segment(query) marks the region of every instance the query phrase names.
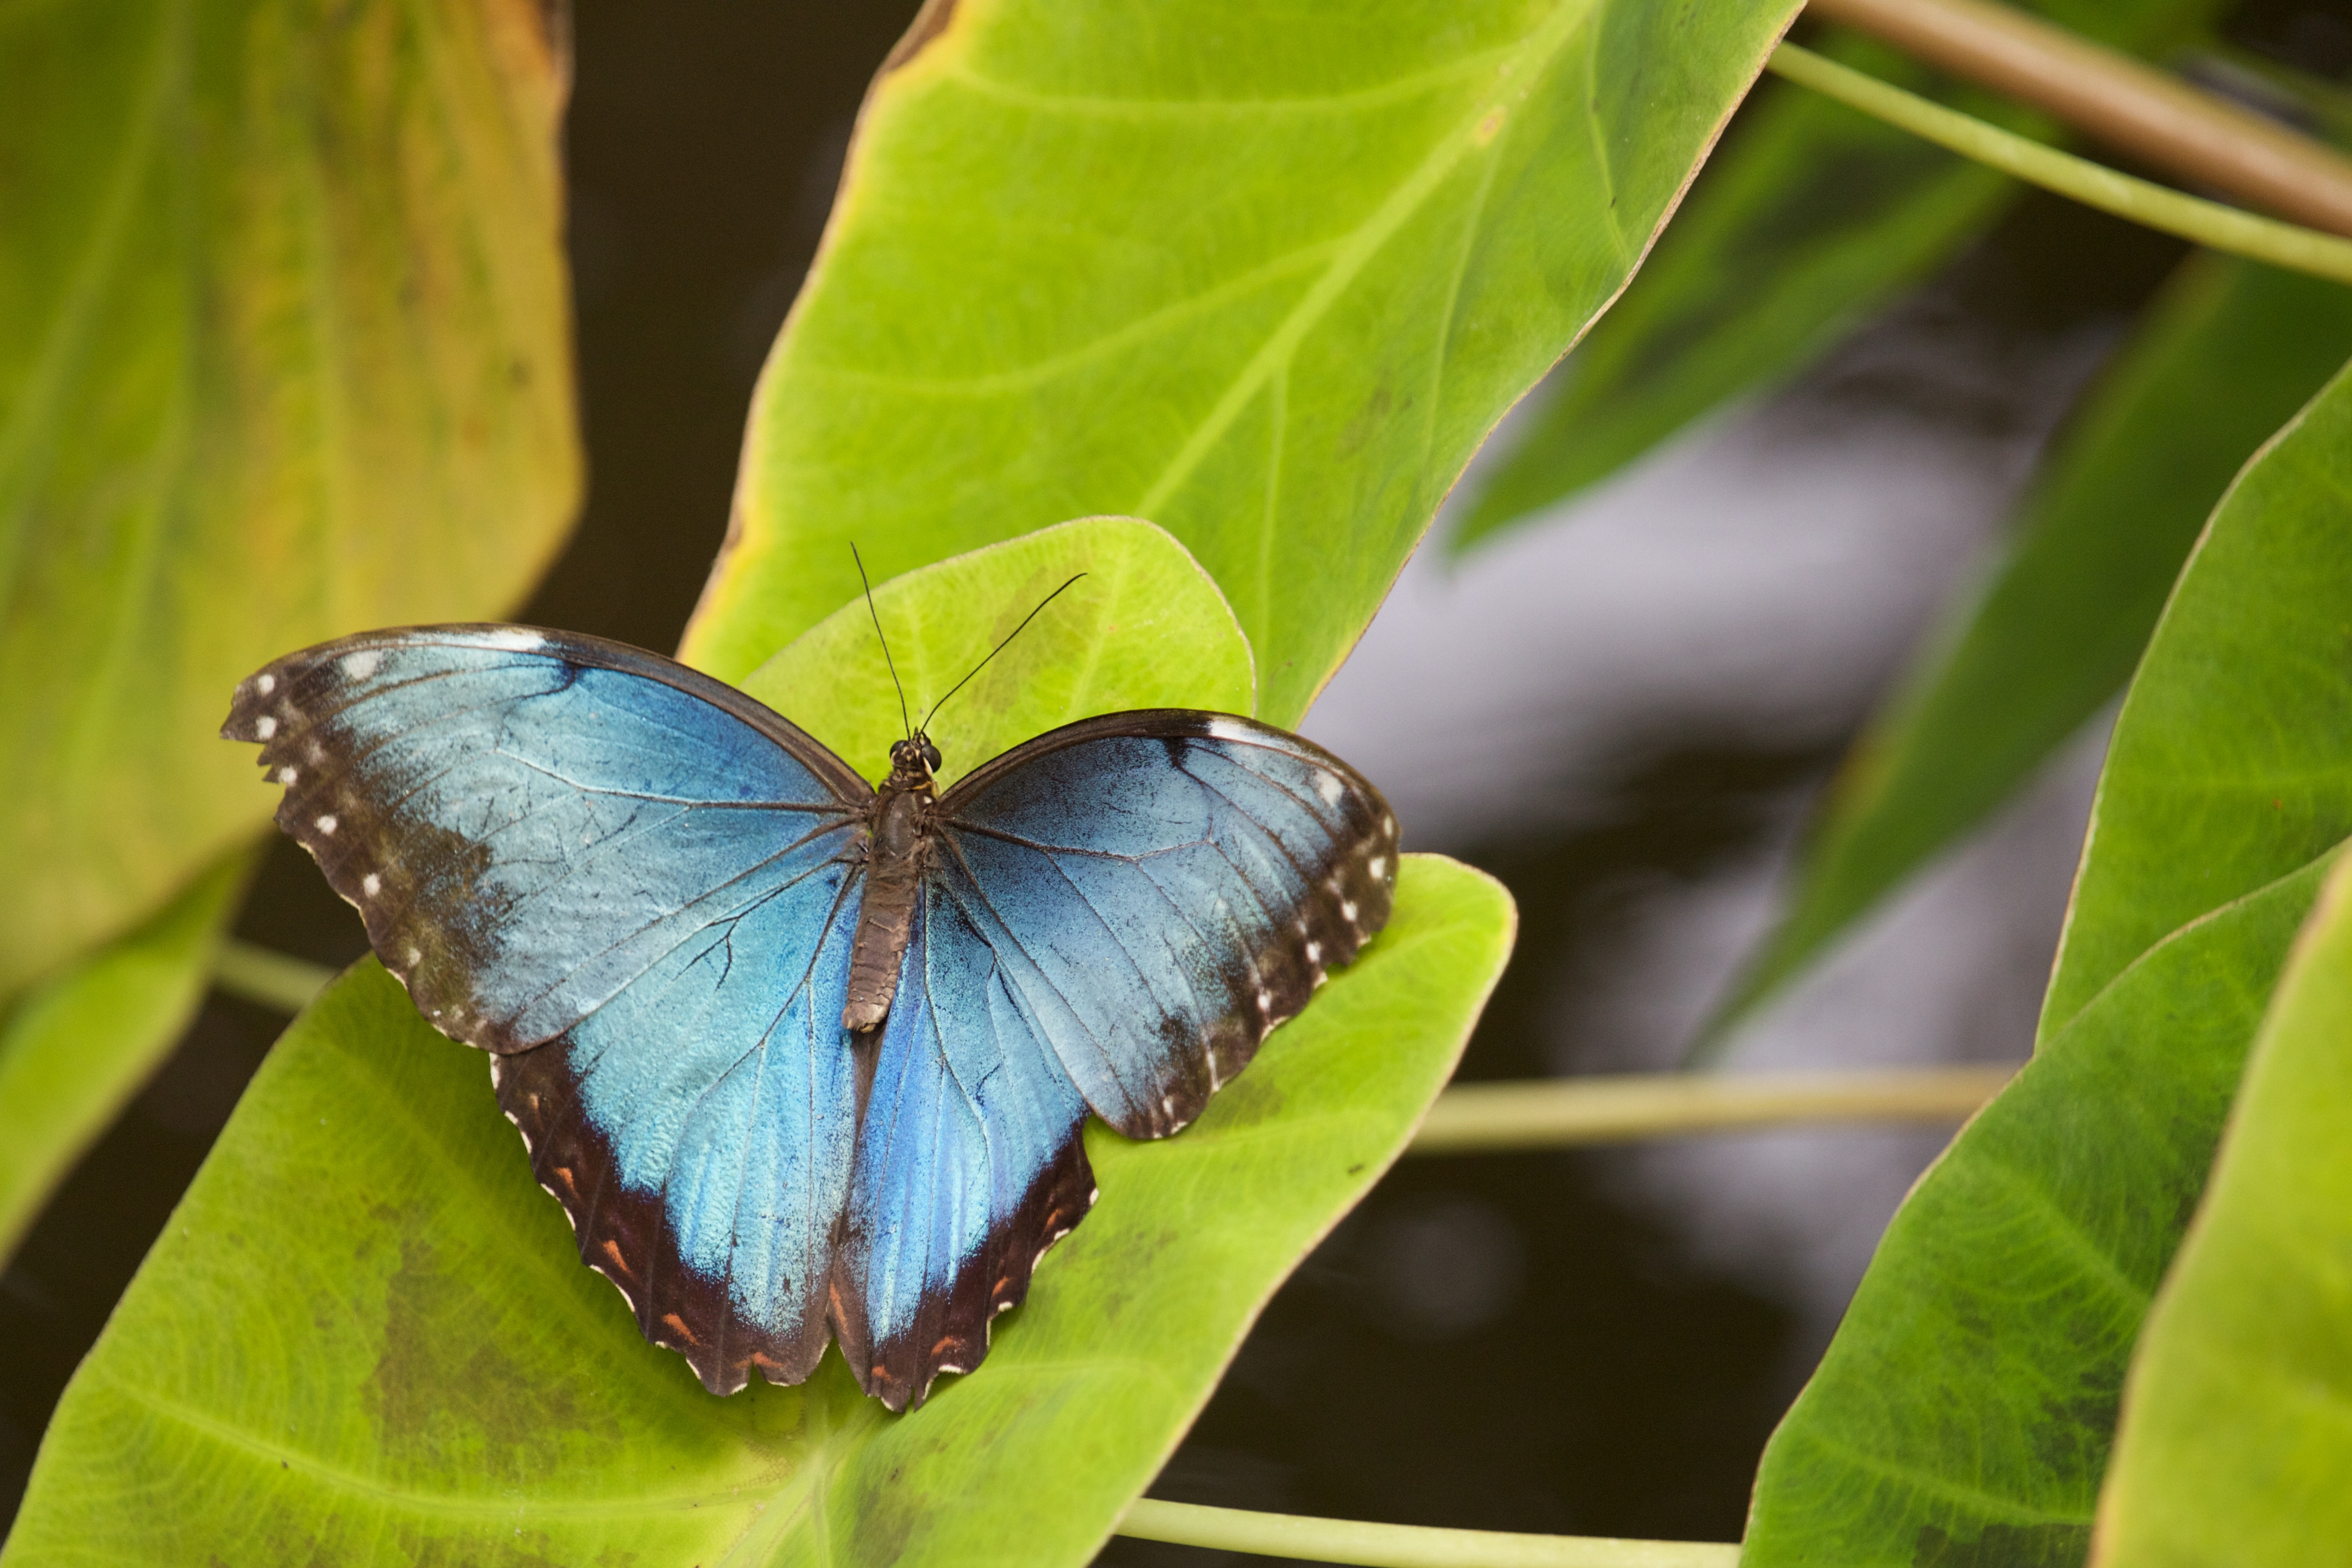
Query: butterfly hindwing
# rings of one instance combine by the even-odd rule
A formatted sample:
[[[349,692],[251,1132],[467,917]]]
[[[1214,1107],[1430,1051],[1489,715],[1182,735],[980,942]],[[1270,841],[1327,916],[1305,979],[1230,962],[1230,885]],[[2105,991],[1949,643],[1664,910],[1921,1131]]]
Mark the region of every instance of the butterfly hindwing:
[[[524,1134],[538,1178],[572,1215],[583,1259],[621,1288],[648,1340],[681,1352],[713,1392],[734,1393],[756,1369],[774,1383],[799,1383],[813,1370],[827,1342],[837,1233],[855,1155],[856,1085],[853,1054],[840,1025],[854,911],[848,867],[837,866],[781,891],[672,954],[557,1040],[494,1063],[501,1105]]]
[[[844,1352],[868,1391],[896,1410],[921,1402],[940,1372],[970,1372],[986,1354],[992,1320],[1024,1299],[1033,1268],[1045,1249],[1074,1227],[1095,1200],[1095,1183],[1079,1137],[1087,1109],[973,916],[969,889],[950,876],[925,879],[897,996],[881,1037],[861,1131],[845,1231],[850,1258],[837,1319]]]

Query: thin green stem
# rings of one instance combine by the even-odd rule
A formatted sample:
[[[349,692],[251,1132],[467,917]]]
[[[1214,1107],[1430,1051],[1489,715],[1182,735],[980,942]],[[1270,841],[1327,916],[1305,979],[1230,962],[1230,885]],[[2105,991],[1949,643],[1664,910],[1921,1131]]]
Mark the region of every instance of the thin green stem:
[[[1598,1143],[1702,1132],[1843,1121],[1958,1122],[2000,1089],[2015,1069],[2011,1066],[1813,1074],[1729,1075],[1682,1073],[1457,1086],[1441,1095],[1407,1152],[1418,1154],[1498,1152]]]
[[[335,977],[331,970],[233,938],[221,945],[212,977],[217,989],[239,999],[288,1014],[299,1013]]]
[[[1769,65],[1777,74],[1967,157],[2115,216],[2225,252],[2352,285],[2352,241],[2261,216],[2168,189],[2054,149],[1927,100],[1785,42],[1775,49]]]
[[[1118,1533],[1147,1540],[1370,1568],[1736,1568],[1740,1549],[1735,1544],[1539,1535],[1391,1525],[1208,1507],[1148,1499],[1136,1500],[1118,1527]]]

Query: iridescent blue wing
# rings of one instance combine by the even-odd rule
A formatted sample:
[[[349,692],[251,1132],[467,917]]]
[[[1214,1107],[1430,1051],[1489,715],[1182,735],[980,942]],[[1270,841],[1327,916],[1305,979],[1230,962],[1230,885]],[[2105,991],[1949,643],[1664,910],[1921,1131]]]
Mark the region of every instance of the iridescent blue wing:
[[[287,790],[277,817],[362,913],[377,952],[443,1031],[492,1052],[500,1100],[529,1142],[536,1173],[572,1217],[583,1259],[620,1285],[648,1338],[683,1351],[709,1388],[731,1393],[755,1366],[776,1382],[804,1377],[826,1342],[835,1236],[852,1168],[856,1077],[840,1017],[857,900],[856,855],[873,792],[824,747],[743,694],[655,656],[597,639],[503,626],[445,626],[365,634],[281,658],[240,685],[224,735],[262,743],[262,764]]]
[[[1301,738],[1244,719],[1186,710],[1145,710],[1085,721],[1034,740],[972,773],[938,803],[921,903],[863,1118],[846,1242],[856,1291],[836,1307],[842,1343],[869,1390],[895,1407],[919,1402],[939,1372],[970,1370],[985,1352],[989,1321],[1024,1296],[1037,1257],[1081,1217],[1094,1193],[1077,1133],[1088,1108],[1128,1136],[1160,1137],[1183,1127],[1337,965],[1346,964],[1389,915],[1397,859],[1395,822],[1377,792],[1344,763]]]
[[[1087,1108],[1049,1048],[969,909],[938,879],[927,879],[917,909],[896,999],[884,1026],[859,1134],[835,1319],[844,1354],[867,1391],[896,1411],[921,1403],[938,1373],[971,1371],[987,1353],[990,1321],[1024,1298],[1032,1268],[1046,1248],[1076,1224],[1095,1199],[1095,1183],[1079,1136]]]
[[[1128,1137],[1161,1137],[1190,1123],[1216,1088],[1244,1067],[1270,1029],[1297,1013],[1332,967],[1346,964],[1389,915],[1397,865],[1396,822],[1377,791],[1348,764],[1302,738],[1245,718],[1165,709],[1117,714],[1069,725],[1029,742],[967,776],[941,800],[938,873],[967,900],[1089,1109]]]

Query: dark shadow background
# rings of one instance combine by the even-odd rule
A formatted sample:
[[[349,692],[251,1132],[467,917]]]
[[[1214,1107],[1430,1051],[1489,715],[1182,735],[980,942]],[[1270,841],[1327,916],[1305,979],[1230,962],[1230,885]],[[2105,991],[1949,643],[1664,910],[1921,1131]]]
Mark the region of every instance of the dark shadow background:
[[[1280,1292],[1154,1494],[1201,1502],[1461,1527],[1686,1539],[1737,1539],[1758,1454],[1790,1394],[1789,1316],[1770,1300],[1697,1269],[1666,1234],[1608,1199],[1607,1152],[1407,1161]],[[815,247],[863,85],[913,13],[910,0],[855,5],[688,0],[655,7],[587,0],[576,16],[577,75],[568,143],[590,500],[575,542],[520,617],[667,649],[676,642],[722,533],[751,385]],[[0,1281],[0,1521],[11,1517],[50,1408],[282,1024],[275,1015],[215,996],[176,1054],[70,1177]],[[1524,918],[1518,954],[1468,1051],[1464,1078],[1536,1077],[1552,1066],[1542,1006],[1547,978],[1571,970],[1621,889],[1647,878],[1697,879],[1769,830],[1769,803],[1820,779],[1832,757],[1698,751],[1628,765],[1620,808],[1605,826],[1540,842],[1496,843],[1469,856],[1511,886]],[[2137,304],[2179,247],[2052,200],[2035,200],[1957,268],[1950,295],[1992,331],[2050,331]],[[356,921],[289,844],[274,846],[239,929],[247,938],[340,967],[364,949]],[[2327,75],[2352,68],[2352,20],[2340,3],[2256,0],[2237,24],[2241,40]],[[1223,1554],[1119,1540],[1104,1562],[1205,1565]]]

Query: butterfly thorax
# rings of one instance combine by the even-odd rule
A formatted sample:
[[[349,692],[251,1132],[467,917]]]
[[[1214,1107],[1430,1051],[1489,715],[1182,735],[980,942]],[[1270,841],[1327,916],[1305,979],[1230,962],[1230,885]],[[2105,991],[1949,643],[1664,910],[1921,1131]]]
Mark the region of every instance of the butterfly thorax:
[[[843,1024],[852,1031],[871,1030],[884,1022],[893,1000],[919,896],[934,786],[933,771],[940,762],[939,752],[919,731],[892,746],[892,772],[877,793],[863,849],[866,869],[864,892],[854,942]]]

